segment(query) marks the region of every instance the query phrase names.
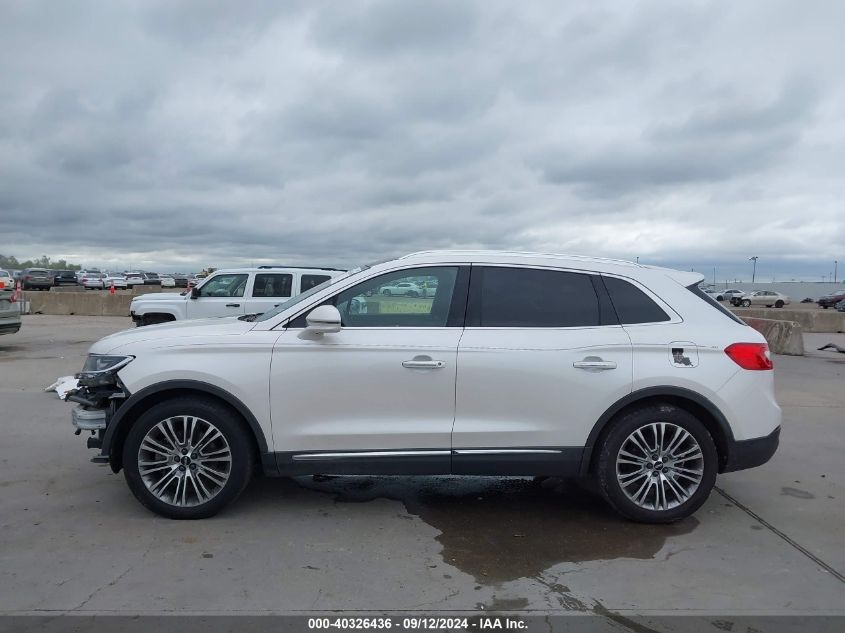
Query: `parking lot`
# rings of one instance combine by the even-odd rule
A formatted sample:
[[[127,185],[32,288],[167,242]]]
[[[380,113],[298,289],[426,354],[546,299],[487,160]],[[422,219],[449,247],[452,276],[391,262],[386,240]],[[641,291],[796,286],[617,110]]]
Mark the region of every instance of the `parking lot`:
[[[254,480],[239,502],[215,518],[198,522],[174,522],[154,516],[134,500],[120,476],[92,463],[83,437],[73,437],[69,404],[42,390],[58,376],[78,372],[91,341],[133,325],[128,317],[26,316],[20,333],[0,338],[0,414],[5,448],[0,463],[0,599],[4,613],[274,613],[346,611],[466,611],[662,613],[749,613],[792,614],[845,613],[845,545],[841,536],[845,518],[845,354],[809,351],[806,357],[776,357],[776,389],[785,416],[780,451],[762,468],[720,476],[711,498],[694,517],[670,526],[639,525],[618,519],[590,490],[559,480],[440,477],[403,478],[353,477]],[[807,334],[808,351],[829,341],[845,346],[845,335]]]

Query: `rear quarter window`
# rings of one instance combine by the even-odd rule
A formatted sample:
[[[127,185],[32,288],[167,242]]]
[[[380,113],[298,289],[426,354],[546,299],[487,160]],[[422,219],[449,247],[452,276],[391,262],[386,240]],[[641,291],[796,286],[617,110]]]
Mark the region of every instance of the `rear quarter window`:
[[[734,314],[710,296],[703,292],[697,284],[692,285],[687,287],[688,290],[707,303],[732,320],[740,324],[745,325],[745,323]]]
[[[671,320],[670,316],[653,300],[645,293],[630,282],[614,277],[603,276],[604,282],[621,324],[633,324],[667,322]]]

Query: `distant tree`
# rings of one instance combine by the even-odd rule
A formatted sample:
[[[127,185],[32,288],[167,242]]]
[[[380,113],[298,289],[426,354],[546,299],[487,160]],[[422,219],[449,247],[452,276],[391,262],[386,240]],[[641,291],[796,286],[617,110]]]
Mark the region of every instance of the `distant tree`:
[[[49,256],[45,255],[34,260],[19,261],[15,256],[7,256],[0,254],[0,268],[7,269],[44,268],[58,270],[81,270],[81,266],[76,264],[69,264],[64,258],[53,262]]]

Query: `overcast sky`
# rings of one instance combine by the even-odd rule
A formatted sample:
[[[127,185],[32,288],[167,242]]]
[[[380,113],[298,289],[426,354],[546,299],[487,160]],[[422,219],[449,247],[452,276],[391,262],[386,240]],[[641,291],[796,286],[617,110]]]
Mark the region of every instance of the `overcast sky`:
[[[845,2],[595,2],[429,1],[315,2],[83,1],[43,2],[1,0],[0,10],[0,253],[25,258],[46,254],[86,265],[171,271],[267,262],[349,265],[422,249],[463,247],[550,251],[630,258],[730,277],[750,277],[749,255],[759,255],[758,276],[819,279],[845,257],[845,37]]]

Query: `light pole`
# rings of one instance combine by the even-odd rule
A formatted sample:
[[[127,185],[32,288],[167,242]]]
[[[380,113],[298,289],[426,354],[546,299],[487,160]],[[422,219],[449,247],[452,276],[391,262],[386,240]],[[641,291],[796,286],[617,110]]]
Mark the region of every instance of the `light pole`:
[[[838,262],[836,259],[834,262],[835,267],[834,270],[834,276],[833,281],[838,284]]]
[[[753,261],[752,282],[753,283],[755,282],[756,274],[756,265],[758,258],[758,256],[753,256],[748,259],[752,261]]]

